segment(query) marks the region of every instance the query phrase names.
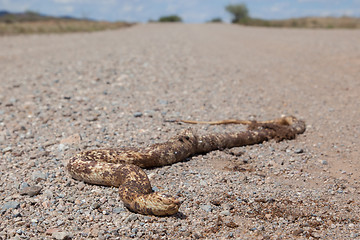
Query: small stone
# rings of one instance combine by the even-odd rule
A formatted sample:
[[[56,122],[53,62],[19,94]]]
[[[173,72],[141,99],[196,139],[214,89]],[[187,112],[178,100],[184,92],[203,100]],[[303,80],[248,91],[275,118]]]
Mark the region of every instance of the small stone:
[[[220,215],[224,216],[228,216],[232,213],[228,210],[223,210],[225,211],[221,211],[220,214]]]
[[[57,226],[60,226],[64,224],[64,221],[63,220],[59,220],[56,222]]]
[[[96,209],[100,208],[101,204],[100,206],[100,203],[96,202],[91,205],[91,209]]]
[[[359,237],[359,234],[357,233],[352,232],[350,235],[351,238],[355,238]]]
[[[1,144],[5,143],[6,139],[6,135],[4,134],[0,134],[0,144]],[[1,119],[0,121],[1,123]]]
[[[95,116],[89,116],[85,119],[90,122],[95,121],[99,120],[98,119],[98,116],[94,115]]]
[[[328,165],[328,162],[325,160],[319,160],[322,165]]]
[[[135,117],[142,117],[143,113],[141,112],[136,112],[132,115]]]
[[[299,236],[305,231],[301,229],[296,229],[293,231],[293,235],[295,236]]]
[[[60,143],[61,144],[67,145],[78,144],[80,143],[82,138],[81,138],[80,134],[76,134],[72,135],[68,137],[61,140]]]
[[[43,195],[44,195],[49,199],[53,197],[53,193],[50,189],[46,189],[43,193]]]
[[[230,210],[234,209],[234,206],[231,204],[228,204],[224,205],[223,209],[226,210]]]
[[[221,205],[221,201],[217,199],[212,200],[210,201],[211,203],[212,204],[216,206],[220,206]]]
[[[20,207],[20,203],[16,201],[11,201],[6,203],[2,206],[2,210],[4,211],[10,209],[16,209]]]
[[[230,228],[237,228],[239,225],[232,221],[228,221],[224,223],[226,224],[225,225]]]
[[[168,101],[167,100],[163,100],[161,99],[157,102],[159,102],[159,104],[163,105],[167,105],[168,103]]]
[[[21,190],[30,186],[27,182],[22,182],[20,185],[20,190]]]
[[[56,231],[52,233],[52,237],[57,240],[65,240],[70,239],[73,237],[67,232],[63,232]]]
[[[231,154],[231,155],[239,157],[243,155],[245,152],[243,150],[235,149],[231,149],[227,151]]]
[[[64,144],[59,144],[58,147],[58,151],[61,152],[68,149],[68,146]]]
[[[51,205],[52,204],[48,201],[45,201],[41,203],[42,207],[45,209],[49,208]]]
[[[147,110],[144,112],[144,116],[152,118],[155,114],[155,111],[151,110]]]
[[[42,187],[38,186],[28,186],[30,187],[26,187],[20,190],[20,195],[29,195],[31,197],[39,194],[42,189]]]
[[[38,223],[38,220],[36,219],[31,219],[30,222],[33,223]]]
[[[13,212],[13,216],[14,218],[21,217],[22,216],[19,210],[17,209],[16,208]]]
[[[46,174],[40,171],[35,171],[37,172],[33,172],[31,179],[36,182],[39,182],[47,179],[47,178]]]
[[[130,215],[126,218],[127,223],[128,222],[134,221],[138,219],[138,216],[136,214],[132,214]]]
[[[315,238],[316,239],[322,238],[321,237],[320,233],[316,232],[312,232],[311,236]]]
[[[203,186],[208,186],[208,183],[206,181],[202,180],[200,180],[200,185]]]
[[[125,209],[121,207],[117,207],[113,209],[112,212],[116,214],[121,213],[119,212],[124,212],[125,210]]]
[[[305,151],[303,149],[299,148],[300,149],[296,149],[294,152],[297,154],[303,153]]]
[[[11,152],[12,151],[12,147],[6,147],[2,149],[2,153]]]
[[[212,210],[212,209],[211,205],[200,205],[200,208],[205,211],[207,212],[211,212]]]

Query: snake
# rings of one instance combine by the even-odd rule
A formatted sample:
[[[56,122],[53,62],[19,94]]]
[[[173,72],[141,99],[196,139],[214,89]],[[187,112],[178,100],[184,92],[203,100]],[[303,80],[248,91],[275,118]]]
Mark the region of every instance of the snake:
[[[167,141],[160,143],[156,143],[146,147],[140,148],[118,148],[85,150],[85,151],[78,153],[69,159],[66,168],[72,178],[91,184],[118,187],[119,196],[126,208],[133,212],[145,215],[166,216],[177,214],[181,205],[180,200],[167,194],[153,190],[149,178],[143,169],[154,168],[172,164],[183,161],[194,155],[203,154],[207,153],[211,151],[256,144],[273,139],[277,141],[294,139],[298,134],[302,134],[306,130],[305,122],[293,116],[285,116],[269,121],[247,121],[234,119],[210,122],[179,120],[175,121],[190,124],[198,124],[198,123],[215,125],[222,124],[246,124],[248,129],[244,131],[219,133],[199,134],[191,128],[184,129]]]

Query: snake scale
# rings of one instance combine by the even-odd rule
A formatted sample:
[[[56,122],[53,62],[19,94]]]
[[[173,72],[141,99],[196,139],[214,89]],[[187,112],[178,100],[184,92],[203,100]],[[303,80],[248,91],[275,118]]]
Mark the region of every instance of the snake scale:
[[[67,170],[73,178],[82,181],[93,184],[118,187],[120,197],[126,207],[132,211],[140,214],[161,216],[170,215],[177,213],[181,204],[179,200],[162,193],[153,191],[149,180],[142,168],[150,168],[163,166],[183,161],[187,158],[196,154],[203,154],[211,151],[260,143],[273,139],[280,141],[284,139],[294,139],[297,134],[302,134],[305,130],[305,122],[292,116],[289,116],[262,122],[252,121],[227,120],[218,122],[208,122],[182,121],[189,123],[225,124],[232,123],[240,123],[249,125],[247,131],[224,133],[215,133],[204,135],[198,135],[191,129],[184,130],[164,143],[159,143],[140,149],[133,148],[119,149],[102,149],[90,150],[79,153],[74,156],[68,161]]]

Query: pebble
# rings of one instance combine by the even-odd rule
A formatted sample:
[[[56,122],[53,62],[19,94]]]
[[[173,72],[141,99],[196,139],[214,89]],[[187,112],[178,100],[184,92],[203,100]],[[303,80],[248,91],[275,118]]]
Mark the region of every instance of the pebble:
[[[355,233],[354,232],[350,233],[350,235],[351,238],[355,238],[359,237],[359,233]]]
[[[210,205],[200,205],[200,208],[205,211],[207,212],[211,212],[212,210],[212,206]]]
[[[81,138],[80,134],[75,134],[73,135],[72,135],[68,137],[61,140],[60,143],[61,144],[67,145],[78,144],[81,142]]]
[[[20,185],[20,190],[21,190],[30,186],[27,182],[22,182]]]
[[[202,180],[200,180],[200,185],[203,186],[208,186],[208,183],[206,181]]]
[[[56,231],[52,233],[52,237],[57,240],[67,240],[72,238],[72,235],[70,233],[61,231],[57,232],[59,231]]]
[[[117,208],[113,208],[112,212],[116,214],[120,213],[121,212],[125,212],[126,210],[124,208],[120,207],[115,207]]]
[[[138,216],[135,214],[131,214],[126,218],[126,222],[130,222],[134,221],[138,219]]]
[[[56,222],[57,226],[60,226],[64,224],[64,221],[63,220],[59,220]]]
[[[91,205],[91,209],[96,209],[100,208],[101,204],[97,202],[96,202]]]
[[[38,186],[28,186],[30,187],[26,187],[20,190],[20,195],[27,195],[31,197],[39,194],[42,189],[42,187]]]
[[[33,172],[31,178],[33,181],[38,182],[46,180],[47,178],[46,174],[40,171],[35,171],[37,172]]]
[[[162,99],[158,100],[159,104],[163,105],[167,105],[168,103],[168,101],[166,100],[165,100]]]
[[[231,214],[232,213],[228,210],[223,210],[225,211],[221,211],[220,214],[220,215],[225,216],[230,216]]]
[[[325,160],[320,160],[321,164],[324,165],[328,165],[328,162]]]
[[[152,118],[153,116],[154,118],[155,112],[156,111],[151,110],[147,110],[144,112],[144,116]]]
[[[6,140],[6,135],[4,134],[0,134],[0,144],[4,144]],[[0,121],[1,123],[1,119]]]
[[[43,196],[44,195],[49,199],[53,197],[54,196],[53,192],[49,189],[47,189],[43,192]]]
[[[2,206],[2,210],[7,211],[5,210],[12,209],[16,209],[20,207],[20,203],[16,201],[9,201],[11,202],[7,202]]]
[[[96,115],[89,115],[91,116],[87,116],[86,119],[87,121],[92,122],[97,121],[98,120],[98,116]]]
[[[6,147],[2,149],[2,153],[12,152],[10,151],[12,151],[12,147]]]
[[[62,152],[69,149],[68,145],[64,144],[59,144],[58,147],[58,151],[61,152]]]
[[[143,113],[141,112],[136,112],[132,115],[135,117],[142,117],[143,115]]]
[[[303,149],[299,148],[300,149],[296,149],[294,152],[297,154],[303,153],[305,151]]]

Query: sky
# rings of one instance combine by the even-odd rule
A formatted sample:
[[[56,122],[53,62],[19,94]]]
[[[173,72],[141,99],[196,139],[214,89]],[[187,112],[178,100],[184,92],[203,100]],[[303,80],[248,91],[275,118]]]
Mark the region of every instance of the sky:
[[[97,20],[139,22],[146,22],[151,19],[156,20],[161,16],[176,14],[180,16],[184,22],[193,23],[201,23],[219,17],[226,22],[230,22],[231,16],[225,11],[224,7],[229,4],[244,3],[247,5],[251,17],[270,19],[280,19],[311,16],[341,16],[345,15],[350,16],[360,17],[360,0],[239,0],[138,0],[0,0],[0,10],[5,10],[13,12],[20,12],[30,10],[48,15],[57,16],[70,16],[82,18],[83,17]]]

